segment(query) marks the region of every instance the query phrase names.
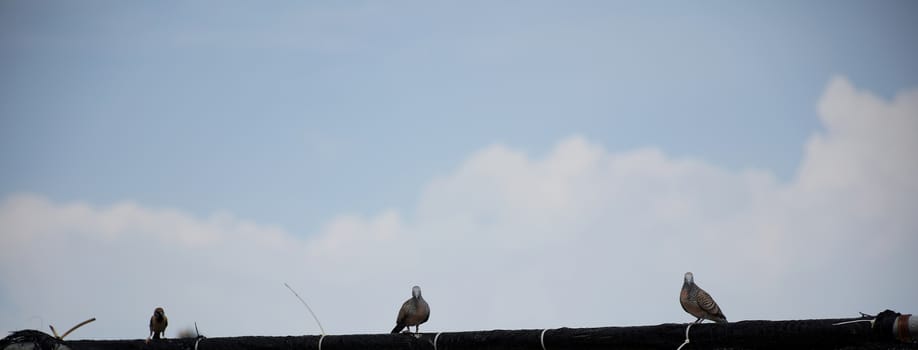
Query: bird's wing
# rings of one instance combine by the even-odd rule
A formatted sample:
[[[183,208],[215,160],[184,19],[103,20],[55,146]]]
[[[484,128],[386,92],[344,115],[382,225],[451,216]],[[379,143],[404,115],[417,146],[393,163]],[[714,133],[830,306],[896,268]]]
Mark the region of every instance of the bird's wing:
[[[409,305],[411,301],[410,298],[408,301],[404,302],[399,311],[398,314],[396,322],[400,324],[405,323],[406,318],[408,317]]]
[[[168,325],[168,319],[164,314],[163,319],[163,330],[165,330],[165,329]]]
[[[705,291],[699,287],[698,292],[696,296],[696,301],[699,306],[706,312],[712,315],[720,315],[721,311],[719,307],[712,297]]]
[[[403,329],[406,325],[407,321],[406,321],[409,316],[408,314],[409,308],[409,304],[411,300],[405,302],[399,310],[396,321],[396,325],[390,333],[397,333]]]

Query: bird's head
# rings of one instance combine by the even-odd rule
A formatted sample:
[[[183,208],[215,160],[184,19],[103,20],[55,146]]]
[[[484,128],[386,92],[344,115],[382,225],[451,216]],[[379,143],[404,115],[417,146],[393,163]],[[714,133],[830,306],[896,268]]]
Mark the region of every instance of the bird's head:
[[[419,286],[413,286],[412,289],[412,294],[413,298],[417,298],[421,297],[421,290]]]
[[[694,283],[693,280],[693,276],[692,272],[686,272],[684,276],[684,282],[687,283]]]
[[[161,307],[157,307],[154,312],[154,315],[160,318],[164,317],[164,309]]]

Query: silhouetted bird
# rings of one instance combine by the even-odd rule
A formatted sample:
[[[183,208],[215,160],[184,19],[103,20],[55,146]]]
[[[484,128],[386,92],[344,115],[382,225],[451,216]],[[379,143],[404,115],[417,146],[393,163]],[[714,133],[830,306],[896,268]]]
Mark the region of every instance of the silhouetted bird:
[[[393,334],[398,333],[407,326],[410,333],[410,326],[416,326],[416,335],[419,331],[419,325],[425,322],[429,319],[430,311],[428,304],[422,297],[420,288],[417,286],[412,286],[412,298],[404,302],[398,314],[396,325],[391,332]]]
[[[165,316],[163,308],[157,307],[154,312],[153,316],[151,317],[149,325],[150,333],[153,339],[165,338],[164,334],[165,330],[168,325],[168,318]]]
[[[684,281],[680,295],[680,302],[683,309],[688,313],[696,317],[695,323],[699,323],[706,319],[721,323],[727,323],[727,319],[717,304],[709,294],[701,288],[696,285],[693,280],[693,274],[687,271],[684,276]]]

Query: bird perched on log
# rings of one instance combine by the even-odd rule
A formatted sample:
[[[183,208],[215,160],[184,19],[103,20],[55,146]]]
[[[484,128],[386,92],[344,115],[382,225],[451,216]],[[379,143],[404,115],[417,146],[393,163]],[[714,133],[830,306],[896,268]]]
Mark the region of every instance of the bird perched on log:
[[[150,333],[153,339],[157,339],[164,338],[164,334],[165,330],[168,325],[168,319],[165,315],[162,307],[157,307],[154,312],[153,316],[151,317],[149,325]]]
[[[419,331],[419,325],[425,322],[429,319],[430,311],[428,304],[422,297],[420,287],[416,286],[412,286],[412,298],[404,302],[398,313],[396,325],[391,332],[392,334],[399,333],[403,328],[408,327],[408,332],[410,332],[410,326],[415,326],[417,335]]]
[[[688,313],[696,317],[695,323],[699,323],[706,319],[721,323],[727,323],[727,319],[713,298],[705,291],[694,283],[692,272],[686,272],[684,276],[684,281],[680,295],[680,302],[683,309]]]

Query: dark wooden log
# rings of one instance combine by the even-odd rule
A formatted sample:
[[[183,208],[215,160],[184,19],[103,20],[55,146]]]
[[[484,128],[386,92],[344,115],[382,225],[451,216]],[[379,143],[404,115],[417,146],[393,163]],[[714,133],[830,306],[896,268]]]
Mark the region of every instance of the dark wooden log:
[[[686,324],[663,324],[651,326],[621,327],[472,331],[460,332],[425,333],[418,337],[407,334],[331,335],[322,338],[322,350],[389,349],[434,350],[443,350],[499,349],[504,350],[543,350],[542,341],[546,350],[567,349],[676,349],[685,341]],[[743,321],[725,324],[706,323],[693,325],[690,331],[690,343],[684,346],[683,350],[694,349],[918,349],[918,343],[898,341],[892,323],[899,315],[893,312],[883,312],[872,322],[868,319],[826,319],[783,321]],[[160,350],[192,350],[197,342],[198,350],[228,350],[243,349],[266,350],[319,350],[320,336],[297,336],[275,337],[248,336],[244,337],[166,339],[145,342],[141,340],[88,340],[64,341],[73,350],[113,350],[117,349]]]

